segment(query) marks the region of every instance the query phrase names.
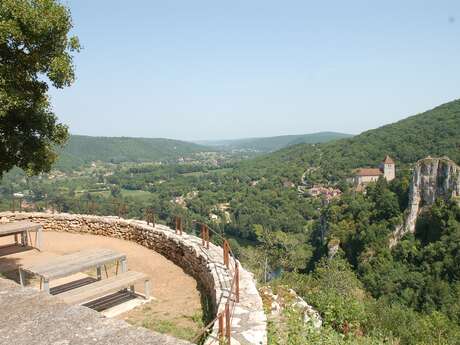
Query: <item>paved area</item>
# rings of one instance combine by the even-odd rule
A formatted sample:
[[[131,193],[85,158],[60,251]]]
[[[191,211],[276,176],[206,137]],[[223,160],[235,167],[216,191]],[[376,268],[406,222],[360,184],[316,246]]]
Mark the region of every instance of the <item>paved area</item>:
[[[61,302],[55,297],[42,292],[38,292],[31,288],[22,288],[14,282],[0,278],[0,304],[2,308],[0,315],[0,344],[27,345],[88,345],[92,344],[103,345],[170,345],[174,344],[183,345],[188,345],[191,343],[139,328],[135,328],[122,321],[102,317],[99,313],[84,307],[70,306]]]

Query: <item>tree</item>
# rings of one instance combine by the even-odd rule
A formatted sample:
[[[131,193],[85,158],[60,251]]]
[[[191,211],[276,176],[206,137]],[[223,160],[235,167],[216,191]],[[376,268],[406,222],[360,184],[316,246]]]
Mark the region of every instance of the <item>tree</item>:
[[[77,37],[68,35],[72,25],[69,9],[55,0],[1,0],[0,5],[0,175],[16,166],[34,174],[44,171],[49,171],[57,156],[56,151],[58,147],[64,144],[68,136],[68,131],[66,126],[58,122],[57,117],[52,111],[47,91],[50,83],[58,89],[71,85],[75,79],[72,53],[79,51],[80,47]]]

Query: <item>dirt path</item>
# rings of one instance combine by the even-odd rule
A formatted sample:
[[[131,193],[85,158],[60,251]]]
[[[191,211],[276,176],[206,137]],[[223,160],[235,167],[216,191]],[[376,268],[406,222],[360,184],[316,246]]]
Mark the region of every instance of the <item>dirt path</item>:
[[[89,248],[108,248],[127,254],[128,269],[143,272],[151,277],[153,301],[119,316],[121,318],[131,323],[165,333],[168,333],[188,339],[201,325],[201,308],[200,295],[197,289],[197,282],[179,267],[161,255],[140,245],[127,241],[101,236],[51,232],[44,232],[44,244],[43,251],[29,250],[16,253],[8,253],[18,247],[8,247],[0,248],[0,272],[6,272],[12,270],[19,264],[25,265],[47,259],[53,256],[61,255]],[[0,238],[0,246],[12,242],[12,237]],[[142,283],[138,289],[143,292]],[[185,335],[181,334],[185,329]]]

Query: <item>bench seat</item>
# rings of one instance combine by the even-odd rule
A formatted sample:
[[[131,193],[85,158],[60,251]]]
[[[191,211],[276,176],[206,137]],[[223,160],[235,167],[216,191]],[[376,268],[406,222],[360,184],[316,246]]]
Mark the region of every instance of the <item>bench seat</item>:
[[[90,284],[55,295],[60,298],[65,302],[69,304],[81,304],[104,296],[111,293],[117,292],[126,288],[130,288],[134,293],[134,284],[141,281],[144,281],[144,294],[146,299],[148,299],[150,295],[150,278],[145,274],[140,272],[128,271],[106,279],[100,280]]]

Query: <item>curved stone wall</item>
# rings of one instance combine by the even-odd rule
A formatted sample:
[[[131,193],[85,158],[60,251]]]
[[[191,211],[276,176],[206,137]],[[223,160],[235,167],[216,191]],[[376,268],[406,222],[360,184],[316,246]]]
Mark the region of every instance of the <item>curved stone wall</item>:
[[[112,237],[135,242],[153,250],[161,254],[182,268],[196,279],[205,293],[210,297],[216,314],[224,310],[231,288],[231,275],[223,264],[223,251],[221,247],[210,244],[209,250],[202,247],[200,238],[188,234],[178,235],[169,227],[158,224],[154,227],[143,221],[135,220],[127,220],[116,217],[106,217],[87,215],[39,213],[19,213],[6,212],[0,213],[0,217],[5,217],[11,220],[28,220],[42,224],[45,230],[85,233]],[[234,305],[232,323],[232,344],[260,344],[265,345],[267,341],[266,321],[261,298],[257,290],[252,274],[240,267],[240,302]],[[218,326],[216,321],[212,332],[204,344],[216,343],[217,331]]]

